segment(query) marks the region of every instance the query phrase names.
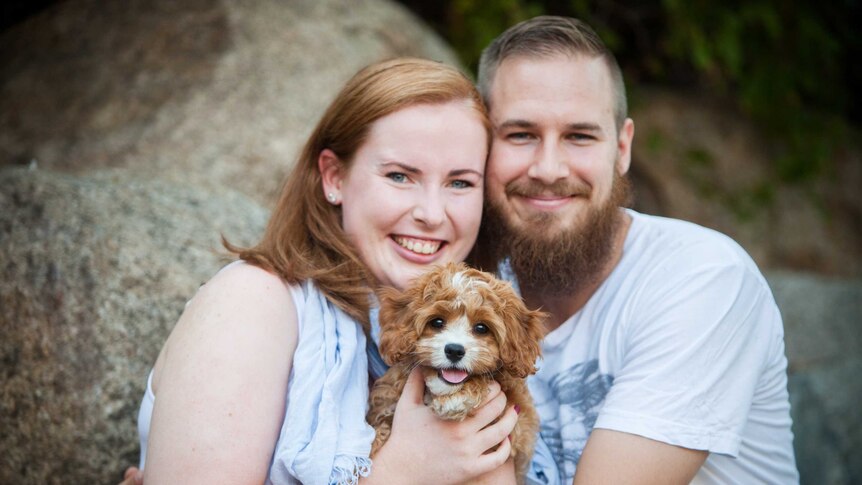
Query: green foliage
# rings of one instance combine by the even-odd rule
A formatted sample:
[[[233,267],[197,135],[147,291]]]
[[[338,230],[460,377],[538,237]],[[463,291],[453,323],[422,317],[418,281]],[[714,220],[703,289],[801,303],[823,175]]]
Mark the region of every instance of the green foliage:
[[[449,5],[448,14],[448,37],[462,60],[475,71],[482,51],[494,38],[511,25],[543,13],[541,2],[525,0],[500,0],[491,2],[476,0],[452,0]]]
[[[708,87],[736,98],[737,104],[770,134],[782,154],[775,158],[775,169],[779,180],[787,182],[803,182],[823,174],[837,146],[844,142],[845,131],[838,122],[848,98],[848,87],[844,85],[842,68],[843,47],[827,28],[816,8],[803,4],[783,8],[763,0],[744,2],[740,5],[705,1],[662,0],[667,29],[661,43],[669,63],[686,63],[698,73],[698,78]]]

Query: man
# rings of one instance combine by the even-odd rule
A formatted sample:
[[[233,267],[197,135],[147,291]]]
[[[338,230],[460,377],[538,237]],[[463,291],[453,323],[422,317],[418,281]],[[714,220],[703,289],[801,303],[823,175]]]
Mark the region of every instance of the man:
[[[486,174],[486,222],[478,252],[492,255],[490,263],[515,280],[528,306],[550,312],[540,370],[529,383],[543,420],[538,457],[551,455],[556,466],[535,466],[533,480],[541,483],[557,472],[564,483],[798,483],[792,446],[782,322],[767,283],[745,252],[728,237],[690,223],[644,215],[622,208],[630,197],[627,179],[635,123],[627,117],[623,78],[614,58],[590,27],[575,19],[541,16],[508,29],[485,50],[480,63],[479,86],[489,107],[495,133]]]

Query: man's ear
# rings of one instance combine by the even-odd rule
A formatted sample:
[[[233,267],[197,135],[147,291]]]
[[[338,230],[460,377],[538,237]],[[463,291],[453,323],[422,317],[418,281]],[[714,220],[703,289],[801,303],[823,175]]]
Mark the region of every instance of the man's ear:
[[[634,123],[631,118],[627,118],[619,132],[617,143],[618,143],[618,155],[616,165],[616,169],[619,176],[625,175],[628,171],[630,167],[632,153],[631,153],[634,134]]]
[[[318,168],[321,175],[324,198],[333,205],[340,205],[342,201],[341,194],[341,187],[347,172],[346,167],[335,153],[329,148],[322,150],[318,158]]]

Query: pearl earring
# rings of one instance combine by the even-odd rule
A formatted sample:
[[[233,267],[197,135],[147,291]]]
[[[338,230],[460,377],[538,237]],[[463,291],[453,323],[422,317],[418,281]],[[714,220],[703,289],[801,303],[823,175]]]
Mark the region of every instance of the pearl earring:
[[[336,198],[334,194],[331,192],[329,193],[328,193],[327,197],[330,203],[335,203]]]

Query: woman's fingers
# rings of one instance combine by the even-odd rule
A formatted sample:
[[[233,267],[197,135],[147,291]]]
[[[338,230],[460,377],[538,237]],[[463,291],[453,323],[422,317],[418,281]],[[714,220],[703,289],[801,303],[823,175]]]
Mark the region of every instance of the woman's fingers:
[[[416,367],[409,374],[397,406],[401,406],[403,401],[404,401],[415,406],[423,405],[425,386],[420,367]]]
[[[480,474],[486,473],[503,465],[510,456],[512,449],[511,441],[508,435],[499,443],[499,447],[495,450],[486,452],[479,457],[476,464]]]
[[[513,406],[509,406],[497,422],[491,424],[480,431],[477,436],[479,445],[483,450],[487,450],[503,442],[510,441],[507,439],[514,429],[519,415]]]
[[[485,405],[498,395],[501,394],[502,390],[500,384],[496,380],[492,380],[488,386],[488,392],[483,400],[482,405]]]
[[[505,411],[507,399],[505,393],[501,392],[500,386],[495,380],[489,386],[489,391],[486,396],[484,404],[478,408],[471,419],[475,424],[475,428],[477,431],[486,427],[501,415]]]
[[[124,476],[124,480],[118,485],[143,485],[143,474],[141,470],[136,467],[130,467],[125,470]]]

